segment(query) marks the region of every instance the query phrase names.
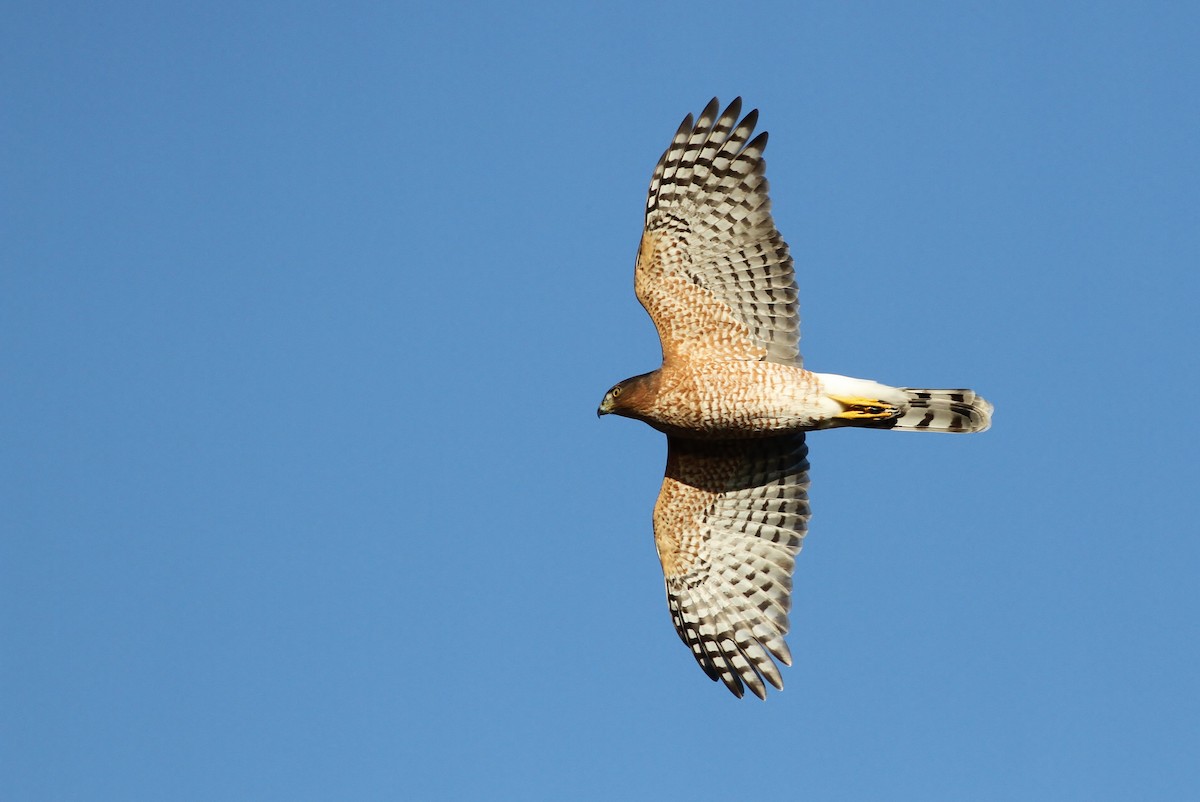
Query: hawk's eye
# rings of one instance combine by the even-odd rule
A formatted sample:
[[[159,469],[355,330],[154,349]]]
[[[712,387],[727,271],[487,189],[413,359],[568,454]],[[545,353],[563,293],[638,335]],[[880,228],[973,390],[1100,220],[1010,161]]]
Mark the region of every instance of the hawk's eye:
[[[619,397],[622,391],[622,386],[616,386],[610,391],[612,399],[615,399]]]

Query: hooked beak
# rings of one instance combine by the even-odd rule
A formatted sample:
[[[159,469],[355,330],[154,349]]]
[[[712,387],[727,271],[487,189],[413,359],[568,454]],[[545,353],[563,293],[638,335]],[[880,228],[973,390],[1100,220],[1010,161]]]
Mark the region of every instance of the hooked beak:
[[[609,414],[613,411],[613,406],[610,398],[606,396],[602,401],[597,410],[597,416],[598,418],[604,415]]]

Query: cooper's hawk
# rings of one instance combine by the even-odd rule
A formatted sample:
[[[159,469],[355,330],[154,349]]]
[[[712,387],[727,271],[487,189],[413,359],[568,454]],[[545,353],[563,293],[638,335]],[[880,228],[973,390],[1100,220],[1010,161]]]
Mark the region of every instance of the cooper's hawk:
[[[660,369],[620,382],[606,393],[597,411],[640,419],[668,435],[667,471],[653,515],[654,535],[666,581],[668,603],[676,630],[710,678],[721,681],[739,698],[745,687],[765,699],[765,681],[782,690],[782,680],[773,659],[790,666],[791,658],[784,638],[789,626],[791,574],[809,519],[806,431],[850,426],[918,431],[979,432],[989,428],[992,406],[970,390],[896,388],[866,380],[804,370],[800,360],[797,297],[792,259],[772,220],[763,157],[767,133],[751,138],[757,119],[756,109],[740,120],[741,98],[722,111],[714,98],[695,121],[688,114],[655,169],[649,189],[644,229],[635,269],[635,293],[657,327],[664,357]]]

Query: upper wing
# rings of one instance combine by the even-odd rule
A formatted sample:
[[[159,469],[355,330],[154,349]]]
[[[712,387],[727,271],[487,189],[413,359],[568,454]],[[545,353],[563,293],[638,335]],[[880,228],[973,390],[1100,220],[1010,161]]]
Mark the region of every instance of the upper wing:
[[[762,155],[768,138],[765,131],[747,143],[757,122],[757,109],[738,122],[742,99],[735,99],[718,118],[719,103],[714,97],[695,123],[688,114],[654,171],[649,190],[644,231],[635,272],[635,293],[654,321],[660,337],[665,362],[680,359],[762,359],[787,364],[799,364],[799,318],[792,258],[772,219]]]
[[[668,460],[664,482],[654,512],[654,535],[665,577],[668,601],[675,628],[709,678],[722,680],[737,697],[742,697],[744,682],[759,698],[765,698],[763,679],[782,690],[782,678],[768,653],[787,666],[792,660],[784,639],[789,627],[791,573],[809,521],[807,449],[803,433],[738,441],[702,441],[668,437]]]

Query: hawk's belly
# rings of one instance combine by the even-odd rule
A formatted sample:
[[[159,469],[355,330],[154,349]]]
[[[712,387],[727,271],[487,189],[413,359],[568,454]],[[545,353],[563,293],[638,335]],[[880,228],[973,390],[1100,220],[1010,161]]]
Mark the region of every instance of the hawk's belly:
[[[667,433],[694,437],[739,438],[763,436],[819,428],[841,408],[825,396],[817,374],[795,367],[765,362],[738,362],[710,363],[699,370],[664,371],[658,394],[645,421]]]

